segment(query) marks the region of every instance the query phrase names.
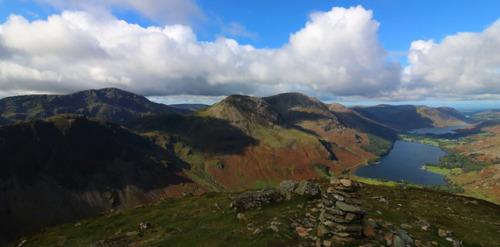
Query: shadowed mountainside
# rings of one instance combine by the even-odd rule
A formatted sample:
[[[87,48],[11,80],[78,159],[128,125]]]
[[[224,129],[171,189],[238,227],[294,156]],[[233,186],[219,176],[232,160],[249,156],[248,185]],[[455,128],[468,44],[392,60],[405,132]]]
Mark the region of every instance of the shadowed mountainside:
[[[171,113],[185,113],[187,111],[152,102],[142,96],[114,88],[105,88],[98,90],[90,90],[82,91],[66,95],[32,95],[9,97],[0,99],[0,116],[14,122],[22,121],[28,119],[39,119],[48,117],[59,114],[81,114],[86,116],[103,118],[119,124],[123,124],[135,118],[149,115]],[[2,121],[0,118],[0,125]]]
[[[198,111],[205,108],[210,106],[211,105],[201,104],[170,104],[169,107],[173,107],[183,112],[177,112],[183,114],[188,114],[193,112]]]
[[[331,111],[338,117],[341,122],[347,126],[355,129],[359,131],[364,133],[368,133],[385,139],[392,140],[396,140],[397,136],[393,129],[383,124],[379,123],[372,119],[366,117],[350,108],[349,108],[337,103],[333,103],[328,105],[330,111]]]
[[[371,119],[388,126],[398,131],[404,132],[413,129],[429,127],[440,127],[462,125],[466,125],[472,122],[454,108],[444,107],[433,108],[424,106],[404,105],[376,105],[378,106],[366,107],[356,106],[350,108],[353,110],[367,118]]]
[[[43,227],[90,216],[114,208],[126,208],[154,201],[166,196],[177,196],[183,191],[193,192],[193,188],[197,185],[182,172],[181,168],[189,169],[189,165],[153,143],[111,122],[101,119],[89,119],[80,115],[59,115],[43,120],[32,120],[0,127],[0,217],[2,221],[0,232],[0,238],[11,239],[27,233],[38,231]]]
[[[253,145],[258,145],[258,140],[246,135],[242,130],[231,125],[227,121],[211,117],[186,116],[175,114],[150,116],[135,120],[131,122],[126,126],[139,132],[152,131],[159,131],[178,136],[183,143],[192,147],[202,152],[213,154],[242,154],[245,147]],[[175,144],[174,142],[169,142],[170,145]]]

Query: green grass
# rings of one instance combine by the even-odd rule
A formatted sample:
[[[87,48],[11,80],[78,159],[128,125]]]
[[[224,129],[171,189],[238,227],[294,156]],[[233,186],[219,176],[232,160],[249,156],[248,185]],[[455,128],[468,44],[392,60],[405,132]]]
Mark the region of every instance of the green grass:
[[[279,185],[281,181],[279,181],[271,177],[267,180],[261,180],[255,181],[253,185],[249,187],[251,188],[249,189],[260,189],[268,187],[275,187],[279,186]]]
[[[455,168],[451,169],[443,168],[435,166],[431,166],[427,165],[423,167],[426,170],[444,175],[448,175],[453,174],[451,175],[460,174],[462,173],[462,169],[460,168]]]
[[[312,167],[313,166],[316,173],[322,177],[329,177],[331,176],[330,172],[329,167],[323,164],[317,163],[312,163]]]
[[[356,177],[356,181],[357,179],[358,181],[366,184],[377,185],[394,186],[400,185],[398,184],[400,183],[393,181],[386,181],[378,179],[374,179],[361,177]]]
[[[365,146],[360,146],[366,151],[372,153],[378,156],[382,156],[386,154],[392,147],[393,146],[393,142],[377,136],[372,134],[368,134],[369,140],[369,145]]]
[[[201,196],[165,200],[149,205],[119,212],[110,213],[82,220],[78,224],[70,223],[46,229],[42,234],[21,238],[27,240],[24,246],[85,246],[102,239],[120,239],[132,241],[134,246],[296,246],[309,246],[314,242],[298,237],[290,225],[295,221],[303,221],[307,212],[318,218],[319,212],[312,213],[309,209],[319,202],[316,197],[296,196],[290,201],[285,201],[258,209],[243,212],[246,220],[236,220],[237,212],[228,208],[234,193],[209,193]],[[498,226],[500,222],[500,206],[480,200],[451,194],[407,187],[374,185],[369,183],[383,183],[379,181],[359,178],[364,184],[360,192],[364,201],[363,207],[368,211],[366,218],[370,218],[378,222],[378,229],[384,232],[392,232],[401,229],[401,223],[413,226],[404,230],[415,239],[423,242],[436,241],[441,246],[452,246],[446,239],[437,235],[437,229],[453,230],[454,234],[451,238],[463,241],[464,246],[500,246],[500,240],[497,236]],[[430,223],[430,231],[424,231],[413,223],[420,220]],[[273,220],[278,222],[279,232],[274,232],[268,228]],[[149,222],[152,227],[141,231],[138,225],[142,222]],[[127,232],[139,231],[137,236],[126,236]],[[253,231],[257,228],[261,230],[260,234],[254,236]],[[16,246],[21,240],[13,241],[9,246]],[[328,180],[322,180],[324,187],[328,185]],[[385,201],[378,200],[383,197]],[[353,246],[363,245],[357,243]]]
[[[415,188],[422,188],[422,186],[414,184],[408,183],[403,183],[403,184],[399,182],[386,180],[384,179],[376,179],[360,177],[353,176],[351,177],[355,177],[357,181],[367,184],[374,185],[382,185],[392,187],[396,187],[396,186],[400,187]]]
[[[231,194],[223,193],[210,193],[202,196],[177,199],[168,199],[149,206],[141,207],[121,212],[116,212],[79,221],[80,226],[75,226],[75,223],[66,224],[46,230],[44,234],[28,237],[25,246],[85,246],[102,239],[123,239],[133,241],[136,246],[266,246],[271,245],[280,246],[301,241],[289,226],[289,219],[295,217],[296,214],[304,215],[307,208],[297,209],[296,204],[310,204],[315,202],[306,197],[296,197],[291,201],[287,201],[266,207],[261,210],[251,210],[244,213],[246,220],[240,220],[236,219],[237,212],[229,208]],[[278,235],[269,228],[271,221],[280,222]],[[144,230],[140,230],[138,225],[142,222],[150,222],[151,228]],[[139,231],[139,235],[128,237],[125,233]],[[262,232],[257,235],[252,232],[258,227]],[[287,209],[294,209],[287,213],[282,213]],[[252,230],[247,229],[250,223]]]
[[[472,204],[473,198],[468,198],[446,193],[436,192],[414,188],[403,188],[371,185],[362,190],[362,195],[366,202],[365,205],[369,210],[368,217],[385,221],[387,230],[395,230],[402,224],[407,224],[412,225],[413,222],[420,220],[428,222],[431,226],[429,231],[425,231],[416,226],[406,230],[411,234],[412,238],[420,240],[424,243],[428,241],[435,241],[439,243],[439,246],[451,246],[451,243],[436,234],[439,228],[454,231],[453,239],[463,240],[464,246],[499,246],[500,240],[497,236],[498,226],[500,219],[500,207],[496,205],[480,200],[476,200],[477,205]],[[378,196],[383,196],[389,203],[387,204],[376,199]]]

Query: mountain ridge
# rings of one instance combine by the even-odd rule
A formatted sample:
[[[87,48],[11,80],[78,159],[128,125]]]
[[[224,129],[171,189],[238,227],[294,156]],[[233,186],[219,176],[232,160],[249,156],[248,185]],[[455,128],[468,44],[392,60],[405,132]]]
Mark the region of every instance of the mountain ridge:
[[[399,132],[405,132],[409,130],[428,127],[439,127],[465,125],[473,122],[455,109],[448,107],[442,107],[434,108],[425,106],[405,105],[378,105],[376,106],[354,106],[350,108],[367,118],[371,119],[390,127]]]
[[[44,118],[59,114],[82,114],[91,117],[98,117],[110,120],[119,124],[123,124],[135,118],[147,115],[170,113],[186,113],[185,111],[162,104],[152,102],[143,96],[138,95],[116,88],[104,88],[96,90],[86,90],[64,95],[31,95],[7,97],[0,100],[0,116],[12,122],[17,122],[28,119],[37,119]]]
[[[171,112],[156,114],[152,110],[156,105],[141,96],[115,89],[103,89],[82,91],[68,96],[32,96],[42,102],[17,103],[11,99],[0,101],[2,115],[6,107],[10,107],[11,119],[18,122],[0,126],[1,180],[4,191],[0,191],[0,196],[10,203],[15,194],[24,194],[22,207],[15,211],[16,205],[6,204],[0,212],[11,212],[9,223],[19,216],[21,222],[29,222],[29,218],[22,215],[23,210],[33,211],[34,202],[28,197],[44,193],[62,208],[60,219],[42,199],[40,213],[46,213],[47,219],[36,214],[28,216],[35,219],[40,217],[27,232],[32,232],[42,227],[98,213],[119,207],[128,207],[156,201],[163,197],[178,197],[183,193],[201,193],[207,191],[236,191],[278,185],[281,180],[294,179],[298,180],[311,179],[349,171],[358,166],[370,163],[390,149],[396,135],[395,127],[381,121],[366,111],[365,115],[356,108],[348,108],[339,104],[327,104],[303,94],[288,93],[262,98],[240,95],[232,95],[218,103],[186,115],[181,115]],[[63,109],[49,111],[51,104],[63,104],[72,109],[81,109],[82,113],[91,116],[103,111],[108,120],[81,115],[57,115],[41,120],[30,119],[19,121],[29,116],[38,117],[57,113]],[[404,105],[389,113],[396,114],[398,109],[417,109]],[[415,110],[411,115],[424,119]],[[22,230],[18,224],[9,230]],[[108,112],[111,102],[116,109]],[[177,182],[170,184],[169,179]]]
[[[0,210],[0,216],[3,222],[0,227],[0,238],[8,239],[36,231],[43,227],[90,216],[116,208],[127,208],[156,201],[163,197],[172,196],[179,196],[181,192],[195,193],[194,188],[201,187],[199,191],[203,191],[203,187],[195,183],[181,171],[189,166],[171,153],[167,152],[148,140],[104,119],[90,119],[81,115],[57,115],[44,120],[30,120],[0,127]]]

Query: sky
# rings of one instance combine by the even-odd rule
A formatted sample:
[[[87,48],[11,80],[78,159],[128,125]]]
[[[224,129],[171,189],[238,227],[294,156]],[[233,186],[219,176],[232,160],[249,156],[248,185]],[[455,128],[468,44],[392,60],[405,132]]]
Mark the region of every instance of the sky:
[[[114,87],[146,96],[155,101],[166,103],[214,103],[231,94],[242,94],[260,97],[287,92],[300,92],[327,102],[340,102],[347,105],[388,103],[397,104],[424,104],[432,106],[489,107],[499,108],[500,96],[500,1],[465,1],[387,0],[369,1],[341,0],[337,1],[209,0],[0,0],[0,97],[25,94],[68,93],[82,90]]]

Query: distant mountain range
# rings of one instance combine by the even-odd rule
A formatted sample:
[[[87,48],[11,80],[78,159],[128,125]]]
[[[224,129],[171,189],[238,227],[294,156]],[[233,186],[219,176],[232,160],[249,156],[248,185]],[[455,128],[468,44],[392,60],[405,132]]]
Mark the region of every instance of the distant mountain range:
[[[389,126],[395,130],[403,132],[414,129],[429,127],[439,127],[465,125],[473,122],[455,109],[447,107],[442,107],[434,108],[425,106],[403,105],[376,105],[378,106],[364,107],[352,107],[352,110],[367,118]]]
[[[371,162],[390,149],[399,131],[432,126],[463,125],[468,120],[458,112],[450,108],[432,108],[420,106],[404,106],[346,107],[339,104],[325,104],[318,100],[299,93],[286,93],[263,98],[239,95],[232,95],[213,105],[179,105],[169,106],[151,102],[144,97],[114,88],[78,92],[67,95],[42,95],[9,97],[0,100],[0,142],[0,202],[0,218],[6,220],[0,231],[4,240],[36,231],[43,227],[77,219],[115,208],[126,208],[172,196],[177,197],[184,193],[201,193],[205,191],[237,190],[273,186],[286,179],[308,179],[346,171]]]

